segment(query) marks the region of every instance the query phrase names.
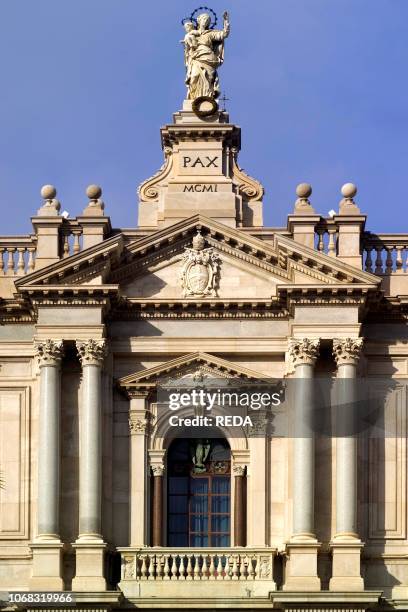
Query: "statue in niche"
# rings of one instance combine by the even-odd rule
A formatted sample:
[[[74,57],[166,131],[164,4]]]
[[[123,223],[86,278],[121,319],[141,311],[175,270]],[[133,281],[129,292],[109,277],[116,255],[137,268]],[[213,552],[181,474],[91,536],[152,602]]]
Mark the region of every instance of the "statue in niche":
[[[206,471],[205,462],[208,457],[210,449],[210,444],[208,440],[199,439],[196,444],[192,456],[192,460],[194,465],[193,469],[193,473],[202,473]]]
[[[206,12],[194,17],[195,11],[189,20],[182,20],[186,33],[183,40],[186,69],[186,83],[188,90],[187,99],[193,100],[202,97],[218,98],[220,92],[218,74],[217,70],[224,60],[224,40],[229,36],[230,26],[228,13],[224,11],[223,20],[223,30],[217,30],[213,29],[216,23],[216,14],[212,11],[213,18]]]

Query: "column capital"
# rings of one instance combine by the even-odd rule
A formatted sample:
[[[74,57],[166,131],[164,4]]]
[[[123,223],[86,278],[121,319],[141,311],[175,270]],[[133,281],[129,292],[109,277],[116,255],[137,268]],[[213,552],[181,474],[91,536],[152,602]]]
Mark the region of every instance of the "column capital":
[[[244,476],[246,467],[245,465],[241,465],[237,464],[239,465],[233,465],[233,468],[232,468],[234,476],[235,476],[239,477]]]
[[[347,338],[343,339],[333,339],[333,353],[337,366],[344,365],[356,365],[358,362],[361,354],[363,343],[363,338]]]
[[[36,357],[38,361],[39,367],[50,366],[59,366],[63,355],[63,340],[45,339],[47,340],[36,341],[35,343]]]
[[[314,339],[304,338],[300,339],[292,338],[289,341],[288,351],[294,367],[301,365],[314,365],[319,353],[320,339]]]
[[[154,476],[163,476],[165,469],[165,468],[164,464],[155,464],[150,466],[152,467],[151,468]]]
[[[98,340],[90,339],[86,341],[76,341],[76,347],[78,352],[79,358],[83,367],[89,365],[93,365],[102,366],[103,361],[107,354],[107,350],[106,339]]]
[[[129,426],[131,434],[145,434],[147,427],[148,424],[147,419],[135,414],[130,414],[129,419]]]

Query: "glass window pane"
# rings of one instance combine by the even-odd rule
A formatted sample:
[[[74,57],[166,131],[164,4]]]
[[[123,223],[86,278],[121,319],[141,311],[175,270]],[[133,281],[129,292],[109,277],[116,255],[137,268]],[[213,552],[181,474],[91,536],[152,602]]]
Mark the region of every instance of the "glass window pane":
[[[208,517],[205,515],[191,515],[190,520],[190,530],[196,532],[208,532]]]
[[[191,486],[190,484],[192,494],[207,494],[208,492],[208,479],[206,478],[194,478],[192,479],[191,480]]]
[[[200,513],[207,513],[208,511],[208,497],[206,496],[197,496],[191,498],[190,508],[191,512]]]
[[[188,496],[177,495],[179,496],[169,496],[169,509],[170,513],[188,513]]]
[[[212,492],[216,494],[225,494],[229,493],[230,487],[230,478],[228,477],[214,477],[212,481]]]
[[[212,518],[212,525],[211,530],[217,532],[229,532],[230,526],[229,515],[213,515]]]
[[[169,536],[169,546],[175,546],[173,547],[184,546],[188,547],[188,534],[186,533],[170,533]]]
[[[170,477],[169,480],[169,493],[172,494],[178,493],[179,494],[187,494],[188,492],[188,477]]]
[[[209,545],[208,542],[209,539],[207,535],[195,534],[191,534],[190,538],[191,546],[202,547],[206,547]]]
[[[229,496],[216,496],[212,497],[212,512],[223,513],[229,513],[230,509],[230,500]]]
[[[228,535],[212,535],[211,540],[211,546],[220,547],[229,547],[230,545],[230,536]],[[225,567],[225,564],[223,564],[223,567]]]
[[[188,532],[188,515],[173,515],[169,514],[169,532],[174,532],[178,533],[183,532]]]

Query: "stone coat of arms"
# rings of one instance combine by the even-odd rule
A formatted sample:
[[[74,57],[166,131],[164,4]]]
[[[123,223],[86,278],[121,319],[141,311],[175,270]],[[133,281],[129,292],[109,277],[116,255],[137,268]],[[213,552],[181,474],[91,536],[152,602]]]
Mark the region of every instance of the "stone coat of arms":
[[[193,239],[193,248],[186,248],[182,257],[184,264],[181,273],[181,281],[184,297],[191,296],[203,297],[209,295],[215,295],[215,288],[220,259],[218,255],[212,247],[205,248],[205,239],[198,230],[196,235]]]

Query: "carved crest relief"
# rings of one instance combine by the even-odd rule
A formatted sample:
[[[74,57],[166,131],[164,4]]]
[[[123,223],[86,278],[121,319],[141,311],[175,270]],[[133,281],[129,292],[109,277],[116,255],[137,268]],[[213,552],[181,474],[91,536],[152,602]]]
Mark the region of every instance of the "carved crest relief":
[[[181,274],[181,281],[184,297],[195,296],[200,297],[209,296],[214,296],[218,274],[220,260],[219,256],[212,247],[205,248],[205,240],[198,229],[197,234],[193,239],[193,248],[186,248],[182,258],[184,263]]]

